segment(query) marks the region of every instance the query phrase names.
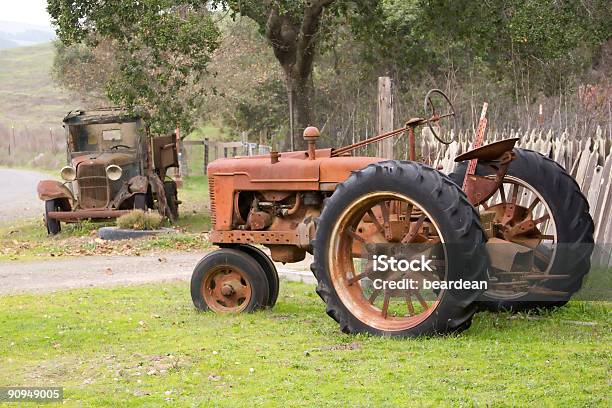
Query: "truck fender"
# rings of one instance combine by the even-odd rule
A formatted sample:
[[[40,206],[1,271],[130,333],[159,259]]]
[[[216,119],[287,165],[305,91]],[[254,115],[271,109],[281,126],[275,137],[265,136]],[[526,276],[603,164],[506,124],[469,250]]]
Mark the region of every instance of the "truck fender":
[[[54,180],[43,180],[38,183],[37,187],[37,191],[39,199],[46,201],[54,199],[65,199],[68,203],[72,202],[74,198],[72,193],[62,182]]]
[[[146,193],[148,189],[148,181],[147,177],[143,176],[134,176],[128,181],[129,191],[132,193]]]

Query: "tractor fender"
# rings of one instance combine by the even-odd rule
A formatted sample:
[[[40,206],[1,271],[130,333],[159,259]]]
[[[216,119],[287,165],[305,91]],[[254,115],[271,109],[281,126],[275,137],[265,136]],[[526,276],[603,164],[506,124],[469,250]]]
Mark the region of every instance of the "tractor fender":
[[[44,201],[63,198],[69,200],[71,203],[74,199],[73,194],[62,182],[54,180],[43,180],[38,183],[37,188],[38,198]]]
[[[148,181],[147,177],[143,176],[134,176],[128,181],[129,191],[132,193],[146,193],[148,189]]]
[[[512,150],[519,138],[511,138],[503,140],[497,141],[466,152],[458,156],[453,161],[458,162],[475,159],[483,161],[493,161],[501,158],[505,152]]]

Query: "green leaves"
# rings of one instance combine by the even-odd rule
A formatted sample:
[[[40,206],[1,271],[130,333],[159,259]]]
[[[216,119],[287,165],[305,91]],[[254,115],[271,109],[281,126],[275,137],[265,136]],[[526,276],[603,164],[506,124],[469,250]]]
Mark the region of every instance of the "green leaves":
[[[202,90],[193,91],[191,87],[207,73],[206,68],[212,54],[217,48],[220,35],[206,1],[186,0],[116,0],[112,1],[48,0],[48,10],[57,28],[57,34],[61,41],[68,46],[80,47],[85,46],[94,51],[102,42],[112,42],[113,62],[114,68],[105,80],[106,95],[115,103],[130,108],[141,106],[151,114],[153,131],[165,132],[179,125],[185,134],[190,130],[195,120],[193,115],[194,109],[201,100]]]

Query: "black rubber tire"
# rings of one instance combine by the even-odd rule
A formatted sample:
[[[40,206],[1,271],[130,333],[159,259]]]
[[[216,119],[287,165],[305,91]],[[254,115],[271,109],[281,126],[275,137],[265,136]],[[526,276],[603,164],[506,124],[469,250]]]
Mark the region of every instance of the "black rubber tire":
[[[236,249],[244,252],[253,257],[261,266],[266,274],[269,286],[269,296],[266,304],[270,309],[274,306],[277,300],[279,292],[279,279],[277,270],[272,260],[260,249],[254,246],[246,244],[242,244],[234,247]]]
[[[139,209],[143,211],[147,211],[146,194],[144,193],[136,193],[138,194],[134,194],[134,209]]]
[[[176,184],[174,181],[164,181],[164,190],[167,204],[170,211],[170,218],[172,222],[176,222],[179,217],[178,200],[178,196]]]
[[[480,296],[481,290],[445,291],[436,310],[416,326],[400,331],[382,331],[357,319],[340,299],[331,281],[328,268],[328,248],[334,225],[345,208],[364,195],[376,191],[389,191],[404,194],[421,205],[435,220],[446,243],[454,243],[447,246],[447,280],[463,279],[473,281],[486,280],[488,260],[484,246],[485,236],[474,208],[467,200],[466,196],[447,176],[425,165],[406,161],[386,161],[373,164],[352,174],[345,182],[339,184],[322,212],[313,244],[314,252],[314,263],[310,266],[318,281],[317,292],[327,305],[326,313],[339,323],[342,331],[346,333],[364,333],[400,337],[410,337],[458,332],[469,327],[472,318],[477,309],[475,301]]]
[[[243,311],[243,313],[249,313],[261,308],[265,308],[269,295],[269,287],[266,275],[263,269],[255,259],[244,252],[235,249],[223,248],[207,254],[197,264],[192,275],[190,287],[192,300],[196,308],[203,311],[210,310],[201,292],[201,285],[207,274],[213,267],[220,265],[233,265],[244,271],[251,287],[252,295],[249,303]]]
[[[45,215],[44,219],[48,234],[51,235],[55,235],[61,232],[61,225],[59,220],[49,218],[48,215],[49,212],[61,211],[62,209],[61,203],[57,200],[54,199],[45,201]]]
[[[532,186],[542,197],[549,207],[557,230],[558,241],[561,245],[557,251],[550,273],[554,274],[571,275],[571,279],[550,281],[542,285],[548,289],[570,293],[566,296],[547,296],[529,294],[513,300],[502,300],[493,298],[484,293],[479,302],[481,308],[492,311],[522,311],[542,309],[562,306],[582,287],[583,279],[590,270],[590,259],[593,248],[594,225],[589,212],[589,205],[575,180],[556,162],[536,152],[530,150],[514,148],[516,157],[509,166],[507,175],[520,179]],[[449,176],[457,185],[462,185],[468,163],[462,162]],[[477,165],[476,175],[487,175],[492,173],[487,166]]]

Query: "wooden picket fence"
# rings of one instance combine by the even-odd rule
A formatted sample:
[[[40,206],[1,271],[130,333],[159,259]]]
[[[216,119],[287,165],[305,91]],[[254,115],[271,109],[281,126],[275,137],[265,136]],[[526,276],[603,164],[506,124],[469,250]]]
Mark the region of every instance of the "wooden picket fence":
[[[180,169],[182,176],[197,175],[201,175],[206,174],[206,169],[209,163],[219,158],[225,158],[239,156],[250,156],[264,154],[268,154],[270,150],[269,146],[246,142],[221,142],[205,139],[201,140],[185,140],[181,142]]]
[[[612,238],[612,218],[610,214],[612,210],[612,139],[609,134],[604,136],[602,129],[598,128],[596,134],[591,137],[576,139],[566,132],[559,135],[549,131],[545,132],[533,130],[527,131],[492,132],[487,135],[485,143],[519,136],[517,147],[534,150],[554,160],[562,166],[574,177],[588,201],[591,215],[595,224],[595,241],[597,245],[593,258],[594,264],[608,266],[612,266],[612,257],[610,253]],[[472,132],[459,132],[457,140],[449,145],[440,144],[427,129],[422,132],[420,139],[420,150],[423,161],[446,173],[452,172],[456,164],[453,159],[470,148],[472,137]]]

